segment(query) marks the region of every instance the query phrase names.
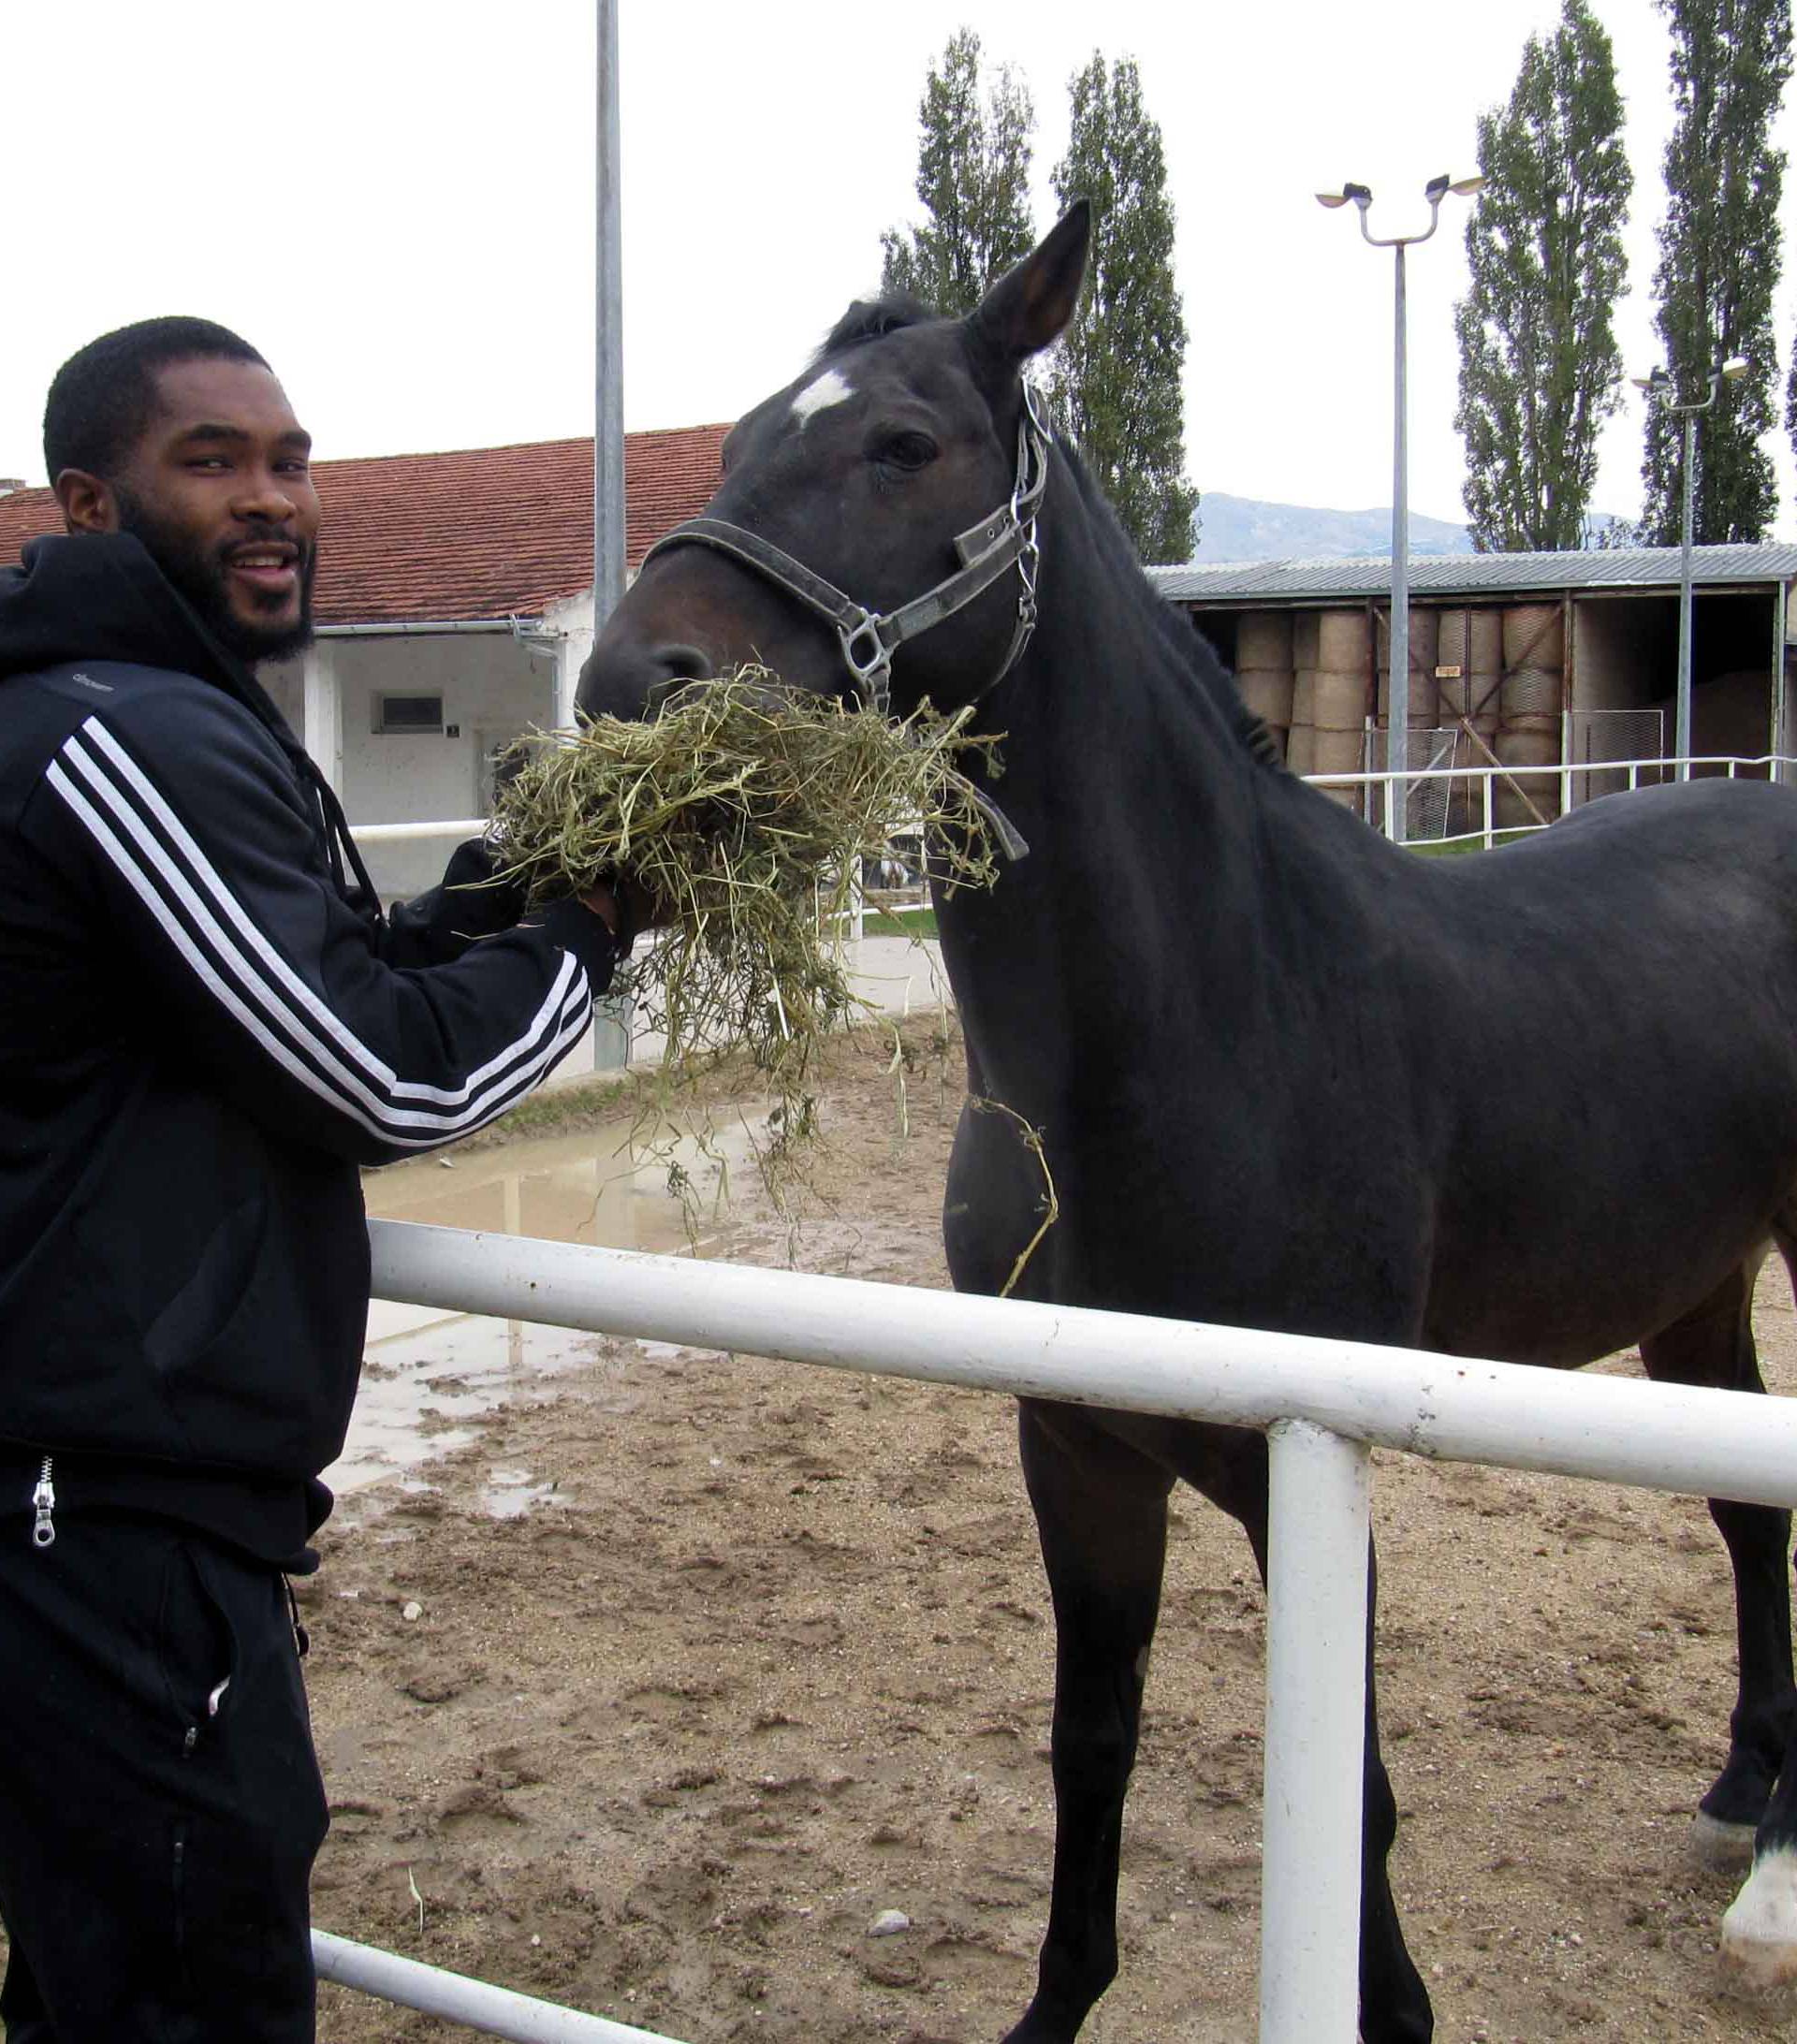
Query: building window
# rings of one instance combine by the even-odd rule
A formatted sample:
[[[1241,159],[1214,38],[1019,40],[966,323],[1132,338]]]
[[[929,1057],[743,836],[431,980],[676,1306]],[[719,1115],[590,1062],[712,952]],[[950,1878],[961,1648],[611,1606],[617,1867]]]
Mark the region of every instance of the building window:
[[[442,694],[408,694],[376,693],[373,698],[373,730],[376,735],[409,733],[441,733],[444,728],[444,708]]]

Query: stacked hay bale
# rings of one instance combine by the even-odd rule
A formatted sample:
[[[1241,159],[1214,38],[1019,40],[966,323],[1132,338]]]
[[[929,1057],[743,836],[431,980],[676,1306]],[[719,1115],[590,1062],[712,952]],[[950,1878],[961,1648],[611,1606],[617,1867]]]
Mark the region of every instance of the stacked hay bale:
[[[1435,610],[1410,608],[1408,614],[1408,682],[1405,695],[1410,738],[1406,766],[1421,768],[1433,763],[1429,737],[1439,723],[1435,679],[1440,615]],[[1399,764],[1391,754],[1389,740],[1391,718],[1391,619],[1389,610],[1380,610],[1375,620],[1378,675],[1378,713],[1382,735],[1376,758],[1368,764],[1390,766]],[[1407,836],[1432,836],[1442,834],[1451,782],[1424,781],[1411,784],[1407,804]]]
[[[1292,772],[1303,777],[1316,771],[1315,685],[1319,643],[1319,612],[1300,612],[1293,620],[1293,697],[1286,761]]]
[[[1487,743],[1494,741],[1499,723],[1499,694],[1503,669],[1503,612],[1495,608],[1455,607],[1439,613],[1437,656],[1438,666],[1460,669],[1458,678],[1441,678],[1438,682],[1438,696],[1443,723],[1466,719]]]
[[[1365,769],[1365,731],[1373,678],[1371,668],[1372,644],[1370,620],[1365,609],[1328,609],[1319,614],[1316,663],[1312,691],[1312,710],[1315,731],[1314,772],[1318,774],[1355,774]],[[1327,792],[1351,807],[1364,807],[1363,791],[1357,787],[1330,788]]]
[[[1503,612],[1497,608],[1462,606],[1439,612],[1437,654],[1437,668],[1459,671],[1437,677],[1438,719],[1442,725],[1468,724],[1482,744],[1495,752],[1500,720],[1499,699],[1503,668]],[[1470,781],[1456,784],[1456,800],[1447,825],[1451,832],[1482,827],[1483,815],[1483,782]],[[1463,743],[1458,757],[1478,767],[1491,764],[1481,744]]]
[[[1502,619],[1503,676],[1499,702],[1500,718],[1494,748],[1504,766],[1540,767],[1560,764],[1565,650],[1564,613],[1557,604],[1510,606]],[[1494,816],[1500,827],[1513,827],[1555,817],[1560,810],[1560,786],[1556,778],[1530,773],[1514,785],[1500,780],[1494,788]]]
[[[1246,612],[1239,620],[1236,651],[1236,681],[1247,708],[1264,722],[1274,737],[1281,759],[1288,758],[1290,730],[1293,723],[1294,692],[1293,618],[1290,611]]]
[[[1409,679],[1407,696],[1410,727],[1412,733],[1435,729],[1440,724],[1435,674],[1438,663],[1440,613],[1433,609],[1412,609],[1409,613]],[[1390,708],[1391,626],[1389,610],[1380,610],[1376,618],[1379,684],[1378,709],[1381,725],[1389,730]]]

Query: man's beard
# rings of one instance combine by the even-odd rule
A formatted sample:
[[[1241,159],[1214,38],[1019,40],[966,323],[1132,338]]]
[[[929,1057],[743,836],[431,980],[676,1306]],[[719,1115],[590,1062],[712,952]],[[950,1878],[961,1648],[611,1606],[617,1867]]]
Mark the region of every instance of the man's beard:
[[[227,579],[230,572],[225,555],[259,541],[294,545],[293,535],[273,525],[247,525],[225,547],[210,554],[187,534],[160,518],[128,490],[114,485],[120,529],[137,538],[215,639],[231,654],[249,664],[291,657],[303,651],[313,643],[312,591],[316,561],[315,549],[299,543],[300,616],[293,623],[259,622],[243,620],[231,608]]]

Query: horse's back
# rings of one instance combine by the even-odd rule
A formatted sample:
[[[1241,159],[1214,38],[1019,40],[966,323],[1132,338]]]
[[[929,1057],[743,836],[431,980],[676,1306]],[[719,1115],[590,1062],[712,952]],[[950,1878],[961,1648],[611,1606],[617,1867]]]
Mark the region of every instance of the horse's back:
[[[1797,793],[1763,783],[1695,782],[1594,803],[1538,836],[1479,857],[1431,862],[1339,829],[1322,842],[1343,850],[1336,958],[1292,961],[1312,994],[1326,965],[1331,998],[1278,1004],[1277,1060],[1256,1082],[1237,1057],[1226,1067],[1181,1042],[1120,1041],[1087,1049],[1081,1097],[1030,1103],[1045,1128],[1059,1212],[1015,1284],[1026,1296],[1400,1341],[1532,1360],[1579,1362],[1652,1332],[1710,1286],[1797,1185]],[[1040,1223],[1049,1188],[1044,1166],[1005,1117],[969,1113],[958,1134],[944,1213],[951,1270],[961,1290],[1000,1291]],[[1170,944],[1161,973],[1180,970]],[[1093,1058],[1117,1073],[1101,1086]]]
[[[1570,912],[1587,900],[1596,908],[1650,891],[1657,909],[1683,922],[1717,902],[1766,902],[1797,927],[1797,790],[1764,781],[1715,778],[1639,790],[1589,802],[1542,830],[1478,856],[1436,864],[1435,871],[1453,892],[1525,903],[1549,898]]]

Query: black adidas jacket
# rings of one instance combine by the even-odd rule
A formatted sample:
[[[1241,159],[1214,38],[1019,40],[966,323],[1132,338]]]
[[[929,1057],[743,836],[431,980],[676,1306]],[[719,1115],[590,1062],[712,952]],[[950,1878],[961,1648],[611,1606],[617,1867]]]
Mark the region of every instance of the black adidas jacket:
[[[504,890],[436,893],[382,919],[332,796],[251,674],[216,646],[137,541],[123,535],[46,539],[27,548],[22,570],[0,570],[0,1540],[25,1537],[40,1457],[53,1457],[57,1510],[141,1508],[209,1527],[274,1560],[290,1558],[329,1503],[315,1477],[342,1449],[364,1337],[370,1271],[358,1166],[411,1156],[477,1129],[538,1083],[581,1034],[616,949],[599,919],[571,902],[521,927]],[[477,848],[463,848],[461,872],[484,871]]]

